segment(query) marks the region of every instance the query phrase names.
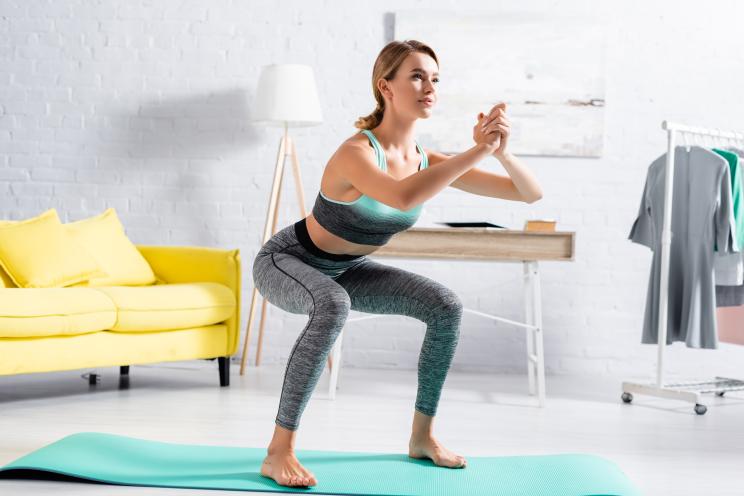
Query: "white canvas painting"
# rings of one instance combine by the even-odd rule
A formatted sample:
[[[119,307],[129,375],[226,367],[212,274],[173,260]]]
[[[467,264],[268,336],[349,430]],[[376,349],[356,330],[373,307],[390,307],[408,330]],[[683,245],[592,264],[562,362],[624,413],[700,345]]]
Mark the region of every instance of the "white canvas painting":
[[[604,127],[604,30],[596,23],[583,19],[543,18],[536,14],[523,14],[427,12],[419,10],[395,12],[395,40],[416,39],[429,45],[436,52],[440,65],[440,81],[438,85],[438,101],[431,117],[417,121],[417,135],[421,144],[447,153],[459,153],[473,146],[472,130],[479,112],[486,112],[501,100],[507,103],[507,116],[511,124],[510,149],[515,155],[533,155],[598,157],[602,155]]]

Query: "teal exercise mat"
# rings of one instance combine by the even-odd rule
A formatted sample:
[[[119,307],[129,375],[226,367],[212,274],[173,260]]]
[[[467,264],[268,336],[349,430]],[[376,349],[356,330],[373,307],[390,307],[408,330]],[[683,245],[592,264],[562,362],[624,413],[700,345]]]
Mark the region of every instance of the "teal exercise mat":
[[[244,490],[249,491],[381,496],[480,496],[640,496],[638,492],[615,464],[598,456],[578,454],[535,456],[489,457],[466,456],[467,468],[453,469],[436,466],[431,460],[409,458],[406,452],[398,454],[304,450],[295,450],[299,460],[317,477],[318,485],[310,487],[284,487],[260,475],[260,467],[266,455],[266,448],[253,448],[167,443],[97,432],[84,432],[70,435],[20,458],[0,468],[0,478],[26,478],[53,474],[91,481],[123,485],[203,489]]]

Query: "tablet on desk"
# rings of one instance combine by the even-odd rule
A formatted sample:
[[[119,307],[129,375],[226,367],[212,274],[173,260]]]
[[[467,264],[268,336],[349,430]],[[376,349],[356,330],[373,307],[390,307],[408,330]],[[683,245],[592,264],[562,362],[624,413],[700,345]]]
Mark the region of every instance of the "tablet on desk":
[[[451,227],[490,227],[494,228],[507,229],[506,227],[490,223],[491,222],[438,222],[438,224],[442,224]]]

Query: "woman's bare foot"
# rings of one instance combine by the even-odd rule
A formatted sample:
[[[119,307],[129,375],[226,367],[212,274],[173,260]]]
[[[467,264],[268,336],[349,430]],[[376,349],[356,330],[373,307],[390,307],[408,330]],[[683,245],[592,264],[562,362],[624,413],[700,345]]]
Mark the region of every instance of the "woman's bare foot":
[[[317,481],[312,473],[303,467],[292,451],[278,452],[272,453],[271,450],[263,462],[260,471],[261,475],[272,479],[279,484],[285,486],[312,486],[317,485]]]
[[[464,457],[456,454],[441,445],[437,440],[430,436],[424,436],[420,437],[412,436],[409,442],[409,457],[420,459],[425,458],[429,458],[437,465],[452,468],[465,468],[467,463]]]
[[[432,436],[434,417],[424,414],[415,409],[412,430],[412,434],[409,443],[409,456],[413,458],[429,458],[437,465],[452,468],[465,468],[466,464],[465,458],[456,454],[445,448]]]
[[[317,485],[317,481],[313,474],[302,466],[295,455],[294,448],[297,431],[286,429],[276,424],[272,440],[267,450],[267,455],[262,464],[260,471],[261,475],[272,479],[279,484],[285,486],[312,486]]]

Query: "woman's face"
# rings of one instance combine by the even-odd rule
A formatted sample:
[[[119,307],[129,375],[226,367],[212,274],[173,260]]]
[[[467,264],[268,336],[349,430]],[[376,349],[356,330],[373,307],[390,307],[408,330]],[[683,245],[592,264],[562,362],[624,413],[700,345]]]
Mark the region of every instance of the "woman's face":
[[[386,104],[394,107],[396,112],[415,118],[428,118],[431,114],[433,108],[437,101],[437,85],[439,80],[438,67],[434,59],[426,53],[415,52],[408,55],[396,72],[394,79],[387,81],[386,89],[382,89],[383,96],[387,100]]]

